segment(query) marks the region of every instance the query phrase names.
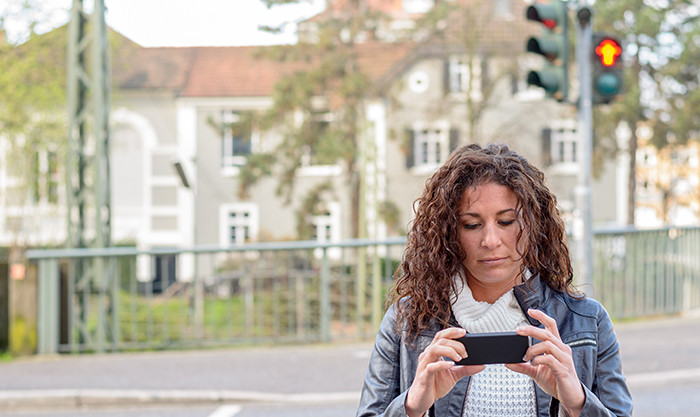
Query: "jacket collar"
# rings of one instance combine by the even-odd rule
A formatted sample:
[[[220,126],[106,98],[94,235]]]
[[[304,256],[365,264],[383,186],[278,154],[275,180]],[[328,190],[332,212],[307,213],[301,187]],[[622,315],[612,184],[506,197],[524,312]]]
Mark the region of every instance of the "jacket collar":
[[[537,274],[524,283],[514,287],[514,295],[520,307],[523,311],[529,322],[534,326],[542,327],[541,323],[527,314],[527,310],[531,308],[533,309],[542,310],[542,305],[546,304],[546,300],[550,295],[549,293],[550,289],[542,280],[539,274]]]

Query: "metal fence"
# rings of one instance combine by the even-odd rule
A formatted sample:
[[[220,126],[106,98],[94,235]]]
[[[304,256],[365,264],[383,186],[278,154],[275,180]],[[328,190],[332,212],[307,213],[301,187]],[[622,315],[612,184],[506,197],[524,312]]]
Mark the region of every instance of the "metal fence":
[[[386,292],[405,246],[405,237],[381,241],[353,240],[335,244],[322,244],[312,241],[255,244],[225,248],[162,249],[147,251],[125,248],[27,251],[27,258],[38,266],[38,351],[42,353],[179,348],[195,346],[343,340],[359,340],[372,336],[383,314]]]
[[[240,344],[358,340],[373,337],[384,311],[385,296],[404,249],[405,237],[382,241],[353,240],[335,244],[321,244],[309,241],[256,244],[226,248],[163,249],[147,251],[125,248],[29,251],[26,256],[38,269],[38,349],[39,353],[160,349]],[[674,313],[700,308],[700,228],[670,228],[644,231],[631,230],[597,231],[594,238],[594,297],[603,303],[614,319]]]
[[[597,231],[594,236],[594,251],[593,296],[603,304],[614,319],[621,319],[645,316],[672,314],[700,308],[700,227],[686,227],[684,228],[664,228],[652,230],[625,230]]]

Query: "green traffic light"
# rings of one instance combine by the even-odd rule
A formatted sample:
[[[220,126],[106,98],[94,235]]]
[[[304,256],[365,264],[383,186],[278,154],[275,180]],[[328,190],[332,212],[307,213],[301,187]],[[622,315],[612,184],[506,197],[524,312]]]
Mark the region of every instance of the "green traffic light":
[[[603,73],[596,77],[595,84],[596,89],[601,95],[606,96],[612,96],[616,94],[620,91],[621,87],[621,82],[619,78],[616,74],[610,73]]]

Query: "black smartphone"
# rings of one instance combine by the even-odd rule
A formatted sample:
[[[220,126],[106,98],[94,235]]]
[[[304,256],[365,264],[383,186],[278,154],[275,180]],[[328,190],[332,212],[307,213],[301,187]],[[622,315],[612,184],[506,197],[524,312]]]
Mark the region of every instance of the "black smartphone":
[[[455,364],[459,365],[495,364],[524,362],[523,358],[530,344],[528,337],[520,335],[515,332],[498,332],[496,333],[469,333],[462,337],[454,340],[459,341],[465,346],[468,356]]]

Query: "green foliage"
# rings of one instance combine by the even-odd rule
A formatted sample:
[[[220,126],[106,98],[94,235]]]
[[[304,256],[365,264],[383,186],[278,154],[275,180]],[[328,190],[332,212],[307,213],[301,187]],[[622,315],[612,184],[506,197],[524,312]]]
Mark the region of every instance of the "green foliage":
[[[622,40],[624,50],[623,57],[626,69],[624,98],[608,108],[600,107],[596,113],[597,136],[602,139],[606,137],[614,138],[615,125],[620,121],[627,121],[631,127],[642,121],[650,121],[654,132],[653,144],[661,148],[670,143],[682,143],[700,138],[700,117],[695,109],[700,101],[700,94],[697,65],[700,60],[700,22],[697,2],[689,0],[673,0],[665,2],[654,2],[646,0],[626,0],[611,2],[597,2],[595,6],[595,29],[616,35]]]
[[[9,348],[10,352],[16,355],[28,355],[36,352],[37,344],[37,332],[36,325],[32,326],[24,317],[18,316],[14,316],[10,326],[10,334],[9,336],[10,344]]]
[[[66,67],[65,63],[66,35],[67,31],[65,27],[40,35],[35,32],[45,13],[32,0],[4,8],[0,17],[0,134],[7,143],[5,158],[7,173],[21,181],[14,188],[14,203],[28,195],[34,202],[41,201],[54,204],[58,201],[59,187],[57,176],[65,156],[65,139],[67,128],[65,109],[66,102],[65,85]],[[17,39],[6,39],[5,26],[22,22],[29,29]],[[21,221],[15,221],[9,228],[16,234],[22,227]]]
[[[354,0],[344,5],[344,12],[314,22],[313,39],[301,39],[298,44],[264,48],[256,54],[262,59],[269,59],[298,65],[298,70],[283,77],[274,88],[273,96],[274,104],[263,120],[262,127],[279,129],[283,139],[274,151],[265,157],[265,163],[279,167],[279,171],[274,173],[278,181],[277,193],[284,197],[287,204],[291,203],[297,170],[303,166],[343,164],[353,190],[353,218],[357,220],[358,188],[356,167],[362,120],[359,107],[370,86],[369,78],[361,69],[359,63],[359,52],[355,42],[358,38],[374,32],[381,17],[377,14],[367,12],[363,1]],[[238,193],[245,195],[247,187],[253,184],[262,176],[272,175],[273,171],[261,169],[261,161],[252,158],[247,161],[250,166],[241,170],[242,186]],[[264,0],[268,6],[297,3],[301,0]]]
[[[65,42],[62,38],[65,34],[65,27],[46,34],[32,37],[29,42],[16,46],[8,43],[0,45],[0,133],[10,140],[10,157],[6,159],[11,162],[10,170],[16,172],[29,168],[31,173],[35,168],[35,152],[40,149],[55,151],[59,160],[63,155],[63,139],[67,128],[63,110],[66,102],[65,87]],[[19,177],[29,179],[26,174]]]
[[[382,219],[387,225],[392,235],[400,235],[405,234],[405,228],[402,228],[400,224],[400,216],[401,212],[395,203],[389,200],[387,200],[380,203],[379,214]]]
[[[305,196],[300,207],[296,212],[297,224],[297,231],[298,239],[303,240],[310,240],[313,236],[313,217],[319,215],[326,214],[328,210],[323,203],[328,199],[328,194],[333,192],[332,184],[328,181],[321,183],[308,192]]]
[[[643,123],[650,127],[653,133],[652,144],[659,148],[663,148],[671,144],[700,139],[700,118],[695,110],[700,100],[697,66],[700,56],[698,45],[700,41],[700,22],[697,2],[690,0],[670,0],[662,3],[649,0],[620,0],[608,2],[596,2],[594,9],[594,31],[605,32],[622,40],[625,73],[622,98],[608,106],[596,106],[594,113],[594,172],[601,172],[602,161],[614,155],[618,150],[617,126],[622,122],[630,127],[631,133],[627,147],[630,157],[630,172],[635,172],[635,154],[637,147],[637,128]],[[628,182],[628,223],[634,224],[634,198],[636,190],[634,176]]]
[[[267,153],[253,153],[248,156],[247,163],[239,170],[239,188],[238,193],[241,198],[245,198],[249,197],[249,189],[261,178],[272,174],[272,165],[275,159],[274,155]]]

